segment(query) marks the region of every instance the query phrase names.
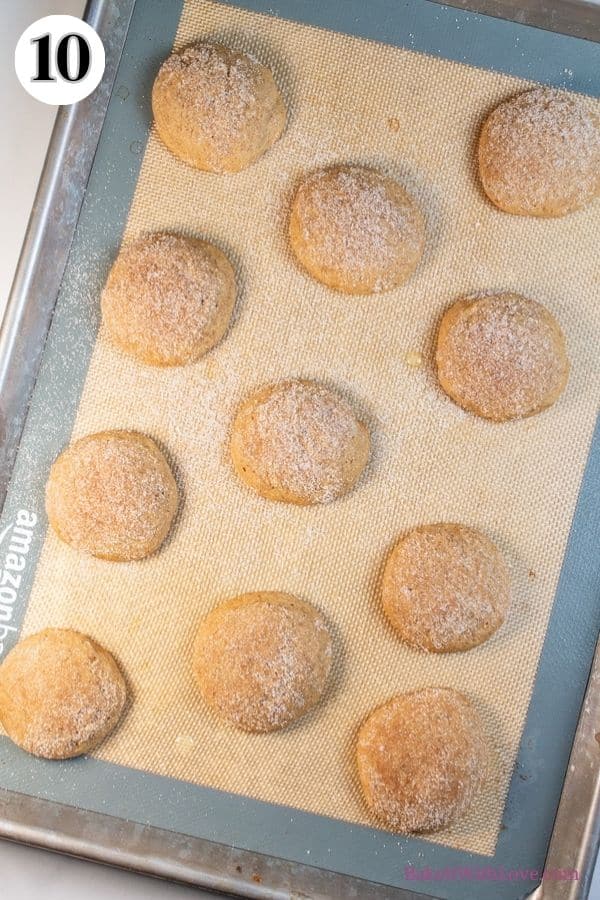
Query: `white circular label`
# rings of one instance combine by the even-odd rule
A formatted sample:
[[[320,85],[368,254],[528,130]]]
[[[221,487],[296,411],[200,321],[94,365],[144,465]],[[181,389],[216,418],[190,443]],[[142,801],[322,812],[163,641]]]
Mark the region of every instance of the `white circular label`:
[[[105,69],[105,54],[102,42],[92,27],[77,17],[68,15],[51,15],[40,19],[27,28],[20,37],[15,50],[15,70],[20,83],[31,96],[44,103],[52,105],[66,105],[74,103],[88,96],[99,84]]]

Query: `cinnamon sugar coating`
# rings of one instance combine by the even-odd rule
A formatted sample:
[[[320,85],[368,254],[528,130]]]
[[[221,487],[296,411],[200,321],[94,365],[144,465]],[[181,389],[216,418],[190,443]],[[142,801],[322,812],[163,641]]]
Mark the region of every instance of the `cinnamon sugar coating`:
[[[173,154],[198,169],[216,173],[238,172],[258,160],[278,139],[285,128],[286,112],[283,100],[270,70],[250,55],[215,43],[198,42],[171,54],[161,66],[152,89],[152,107],[158,136]]]
[[[105,431],[83,437],[65,449],[52,466],[46,488],[46,508],[50,524],[61,539],[76,549],[107,560],[124,561],[143,558],[157,550],[167,535],[178,506],[178,489],[166,459],[156,444],[147,436],[132,431]]]
[[[518,294],[508,293],[462,298],[446,312],[441,322],[437,339],[436,360],[439,382],[444,391],[463,408],[485,418],[495,421],[503,421],[531,416],[551,406],[562,393],[568,380],[569,366],[564,337],[557,321],[545,307]]]
[[[303,715],[317,703],[323,693],[331,665],[331,638],[325,622],[315,608],[291,595],[278,592],[259,592],[242,595],[219,605],[203,620],[197,635],[194,650],[194,670],[200,691],[207,705],[220,717],[236,727],[249,732],[266,732],[283,728]]]
[[[314,172],[300,184],[293,199],[289,227],[291,248],[300,264],[312,277],[333,289],[350,294],[370,294],[388,291],[402,284],[412,275],[422,256],[425,239],[425,228],[423,216],[417,204],[399,183],[373,169],[354,165],[338,165]]]
[[[89,637],[72,630],[50,628],[22,640],[10,651],[0,667],[0,719],[10,738],[21,748],[34,755],[49,759],[66,759],[86,753],[95,748],[115,727],[123,712],[127,694],[124,679],[112,655]]]
[[[217,247],[199,239],[171,234],[158,233],[142,238],[123,248],[112,266],[101,299],[103,324],[112,343],[129,355],[146,364],[161,366],[176,366],[195,362],[219,342],[227,329],[235,301],[236,289],[234,272],[227,258]]]
[[[499,104],[486,119],[479,138],[478,156],[481,181],[488,198],[503,211],[518,215],[548,217],[562,216],[583,207],[600,194],[600,115],[588,98],[549,88],[541,87],[522,93]]]
[[[382,593],[383,608],[390,623],[404,642],[418,649],[435,652],[465,651],[486,641],[503,623],[510,601],[510,577],[502,555],[495,545],[482,532],[464,525],[441,523],[418,527],[401,538],[396,544],[387,560],[383,576]]]
[[[367,805],[376,818],[388,828],[401,833],[428,832],[441,829],[463,816],[472,804],[486,779],[490,756],[490,750],[479,714],[467,697],[451,689],[429,688],[395,696],[370,714],[360,729],[357,742],[357,760],[359,777]]]
[[[250,397],[238,410],[232,428],[231,451],[234,468],[241,479],[268,499],[304,505],[331,502],[351,490],[360,476],[368,460],[370,449],[370,438],[366,426],[358,420],[347,401],[328,387],[306,380],[290,380],[267,386]]]

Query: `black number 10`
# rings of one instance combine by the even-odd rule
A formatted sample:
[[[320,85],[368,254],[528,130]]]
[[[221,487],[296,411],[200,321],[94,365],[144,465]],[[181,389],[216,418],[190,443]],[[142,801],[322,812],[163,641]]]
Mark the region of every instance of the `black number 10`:
[[[71,33],[62,37],[57,45],[55,58],[56,68],[62,79],[71,82],[81,81],[88,73],[90,66],[90,50],[88,42],[79,34]],[[37,72],[31,81],[42,82],[57,81],[50,71],[51,59],[50,34],[45,34],[38,38],[32,39],[31,43],[37,44]],[[69,44],[71,40],[75,40],[77,44],[77,61],[76,72],[72,74],[69,67]]]

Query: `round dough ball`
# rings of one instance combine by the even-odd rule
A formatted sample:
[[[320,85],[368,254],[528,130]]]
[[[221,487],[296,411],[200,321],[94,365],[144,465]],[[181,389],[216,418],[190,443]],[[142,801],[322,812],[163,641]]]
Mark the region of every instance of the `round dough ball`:
[[[387,561],[383,574],[382,598],[385,614],[403,641],[416,648],[436,652],[465,651],[481,643],[491,636],[503,623],[510,601],[510,578],[505,562],[499,550],[483,533],[467,526],[455,524],[431,524],[414,529],[398,541]]]
[[[351,491],[369,460],[370,438],[366,426],[358,420],[349,404],[337,393],[322,385],[307,380],[289,380],[265,387],[249,398],[240,408],[233,423],[231,449],[233,465],[240,478],[260,494],[269,499],[303,505],[328,503]]]
[[[173,154],[198,169],[215,173],[238,172],[259,159],[280,137],[285,127],[286,113],[284,103],[270,70],[248,54],[215,44],[201,42],[172,53],[161,66],[152,89],[152,108],[159,137]]]
[[[61,539],[75,548],[107,560],[122,561],[139,559],[150,555],[161,545],[169,530],[178,506],[178,490],[167,461],[157,445],[147,436],[129,431],[106,431],[82,437],[61,453],[51,468],[46,490],[46,508],[50,524]]]
[[[429,688],[395,696],[370,714],[359,731],[357,746],[358,771],[366,802],[372,813],[390,829],[403,833],[434,831],[445,827],[463,815],[471,805],[487,776],[490,754],[481,719],[472,704],[464,695],[449,689]]]
[[[11,740],[28,753],[49,759],[66,759],[86,753],[97,747],[115,727],[124,709],[127,694],[124,679],[112,655],[89,637],[72,630],[49,628],[20,641],[8,654],[0,667],[0,720]]]
[[[425,227],[421,211],[410,195],[394,180],[374,170],[354,165],[339,165],[312,173],[298,188],[292,203],[289,231],[291,246],[298,261],[312,277],[335,290],[351,294],[372,294],[391,290],[407,281],[417,267],[424,249]]]
[[[197,361],[220,340],[228,327],[235,300],[236,289],[234,272],[226,256],[217,248],[202,240],[169,234],[155,234],[137,241],[121,250],[111,269],[101,300],[103,321],[112,342],[123,351],[144,363],[160,366],[177,366]]]
[[[590,102],[582,97],[549,88],[536,88],[503,102],[489,115],[481,131],[479,142],[479,170],[483,187],[490,200],[501,209],[512,214],[543,217],[562,216],[584,206],[600,193],[600,116],[592,111]]]
[[[331,664],[332,647],[330,634],[323,618],[312,606],[288,594],[276,592],[259,592],[241,595],[216,607],[201,623],[194,647],[194,670],[201,693],[208,706],[219,716],[238,728],[251,732],[267,732],[283,728],[303,715],[317,703],[323,693]]]
[[[540,412],[553,404],[562,393],[568,380],[569,366],[564,337],[559,325],[549,311],[540,304],[512,292],[473,298],[462,298],[446,312],[441,322],[438,335],[436,357],[438,377],[441,387],[454,401],[465,409],[490,420],[503,421],[526,417]]]

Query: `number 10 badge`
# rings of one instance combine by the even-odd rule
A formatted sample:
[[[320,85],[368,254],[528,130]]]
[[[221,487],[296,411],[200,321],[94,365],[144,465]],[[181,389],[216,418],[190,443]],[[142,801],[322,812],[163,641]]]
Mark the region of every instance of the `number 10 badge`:
[[[105,69],[105,54],[102,41],[92,27],[77,17],[66,15],[50,15],[36,21],[25,30],[19,39],[15,51],[15,71],[20,82],[27,92],[36,99],[49,105],[68,105],[87,97],[99,84]]]

